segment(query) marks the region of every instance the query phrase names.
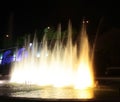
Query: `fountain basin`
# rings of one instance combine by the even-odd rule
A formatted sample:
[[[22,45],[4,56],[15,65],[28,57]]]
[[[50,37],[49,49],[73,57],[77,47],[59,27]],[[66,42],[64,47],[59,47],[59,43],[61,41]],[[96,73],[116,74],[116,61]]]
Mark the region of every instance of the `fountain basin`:
[[[93,89],[87,89],[86,91],[75,89],[74,89],[71,87],[57,88],[50,86],[45,86],[31,85],[19,84],[4,83],[0,84],[0,98],[4,101],[2,102],[6,101],[5,102],[9,100],[10,101],[28,101],[26,102],[33,101],[65,101],[97,101],[105,101],[103,100],[110,101],[120,100],[119,96],[120,96],[119,88],[112,86],[114,87],[102,85],[98,86]]]

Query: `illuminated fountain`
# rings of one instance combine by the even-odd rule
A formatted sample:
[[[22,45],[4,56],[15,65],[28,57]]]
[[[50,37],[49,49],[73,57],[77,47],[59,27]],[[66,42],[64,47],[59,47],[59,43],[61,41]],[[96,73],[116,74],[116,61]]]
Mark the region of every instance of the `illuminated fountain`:
[[[58,38],[55,43],[54,47],[48,47],[48,44],[46,34],[45,35],[42,42],[42,46],[38,46],[38,43],[36,39],[34,39],[32,46],[33,47],[29,47],[29,40],[25,45],[27,50],[23,52],[22,55],[24,57],[24,53],[28,52],[28,56],[24,58],[23,57],[23,60],[19,62],[15,62],[12,68],[11,73],[11,77],[10,82],[13,83],[24,84],[29,85],[38,85],[41,87],[46,87],[47,93],[48,94],[55,98],[52,91],[49,92],[47,88],[52,87],[53,88],[49,90],[57,90],[53,92],[58,93],[56,92],[61,92],[65,95],[65,93],[67,89],[66,88],[73,90],[69,92],[69,96],[63,96],[63,98],[93,98],[93,90],[92,90],[95,85],[94,84],[94,75],[93,70],[91,57],[90,48],[86,31],[86,23],[83,22],[83,23],[80,35],[81,35],[80,39],[80,46],[78,47],[77,43],[73,45],[72,38],[72,27],[70,22],[69,21],[68,28],[68,36],[66,44],[61,37],[61,28],[59,25],[58,34]],[[61,95],[56,97],[61,98]]]

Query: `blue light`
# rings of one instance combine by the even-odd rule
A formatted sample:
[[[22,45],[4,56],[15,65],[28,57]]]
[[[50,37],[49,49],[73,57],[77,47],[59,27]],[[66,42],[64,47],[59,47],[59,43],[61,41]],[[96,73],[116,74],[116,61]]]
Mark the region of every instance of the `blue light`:
[[[21,61],[22,59],[27,57],[28,55],[27,50],[26,52],[25,48],[21,48],[17,51],[16,56],[16,61]]]
[[[12,52],[11,50],[8,50],[4,52],[1,63],[2,65],[11,63],[13,61],[13,57],[12,54],[11,56]]]

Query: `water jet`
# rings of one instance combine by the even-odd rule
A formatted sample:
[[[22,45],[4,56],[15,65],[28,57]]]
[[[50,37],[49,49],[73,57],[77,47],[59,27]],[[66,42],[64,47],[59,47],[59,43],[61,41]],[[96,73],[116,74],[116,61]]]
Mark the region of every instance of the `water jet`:
[[[61,26],[58,27],[58,31],[57,36],[59,39],[56,40],[54,46],[50,47],[49,46],[47,39],[47,35],[46,33],[42,41],[42,46],[40,46],[35,38],[31,46],[32,48],[29,47],[29,40],[25,43],[26,47],[26,51],[28,52],[28,56],[24,58],[20,61],[13,64],[10,76],[11,78],[8,84],[5,84],[8,90],[9,89],[10,89],[8,93],[10,97],[21,97],[47,99],[95,99],[96,97],[100,100],[99,95],[97,96],[96,92],[100,91],[102,88],[103,92],[107,92],[109,93],[107,97],[111,96],[111,93],[116,93],[116,89],[107,88],[106,86],[105,91],[103,87],[99,89],[98,87],[95,87],[95,80],[93,67],[93,63],[91,57],[92,56],[91,49],[89,45],[86,29],[86,23],[83,23],[80,35],[80,44],[77,45],[77,43],[73,44],[72,39],[72,27],[71,22],[69,22],[68,27],[68,34],[66,43],[64,45],[64,39],[61,38]],[[4,90],[3,93],[7,94]],[[25,52],[23,51],[22,56]],[[36,55],[39,54],[39,56]]]

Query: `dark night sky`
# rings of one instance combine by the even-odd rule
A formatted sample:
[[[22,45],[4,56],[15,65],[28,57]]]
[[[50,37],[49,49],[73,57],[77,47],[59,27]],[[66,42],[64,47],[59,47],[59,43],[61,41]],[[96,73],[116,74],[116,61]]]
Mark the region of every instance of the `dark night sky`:
[[[9,17],[11,12],[13,12],[13,33],[16,34],[27,33],[31,33],[35,32],[36,29],[42,29],[46,27],[47,26],[57,26],[59,22],[64,26],[66,26],[67,28],[68,20],[71,19],[73,26],[78,27],[81,23],[81,19],[85,16],[91,22],[91,26],[97,26],[100,19],[101,19],[104,15],[106,24],[110,26],[120,27],[120,23],[119,18],[120,18],[119,13],[119,6],[116,5],[117,3],[115,0],[107,2],[100,0],[63,0],[65,1],[59,0],[22,0],[17,0],[12,2],[12,0],[9,0],[9,2],[4,0],[4,2],[1,2],[0,5],[0,33],[2,34],[7,32],[9,27],[8,28]]]

